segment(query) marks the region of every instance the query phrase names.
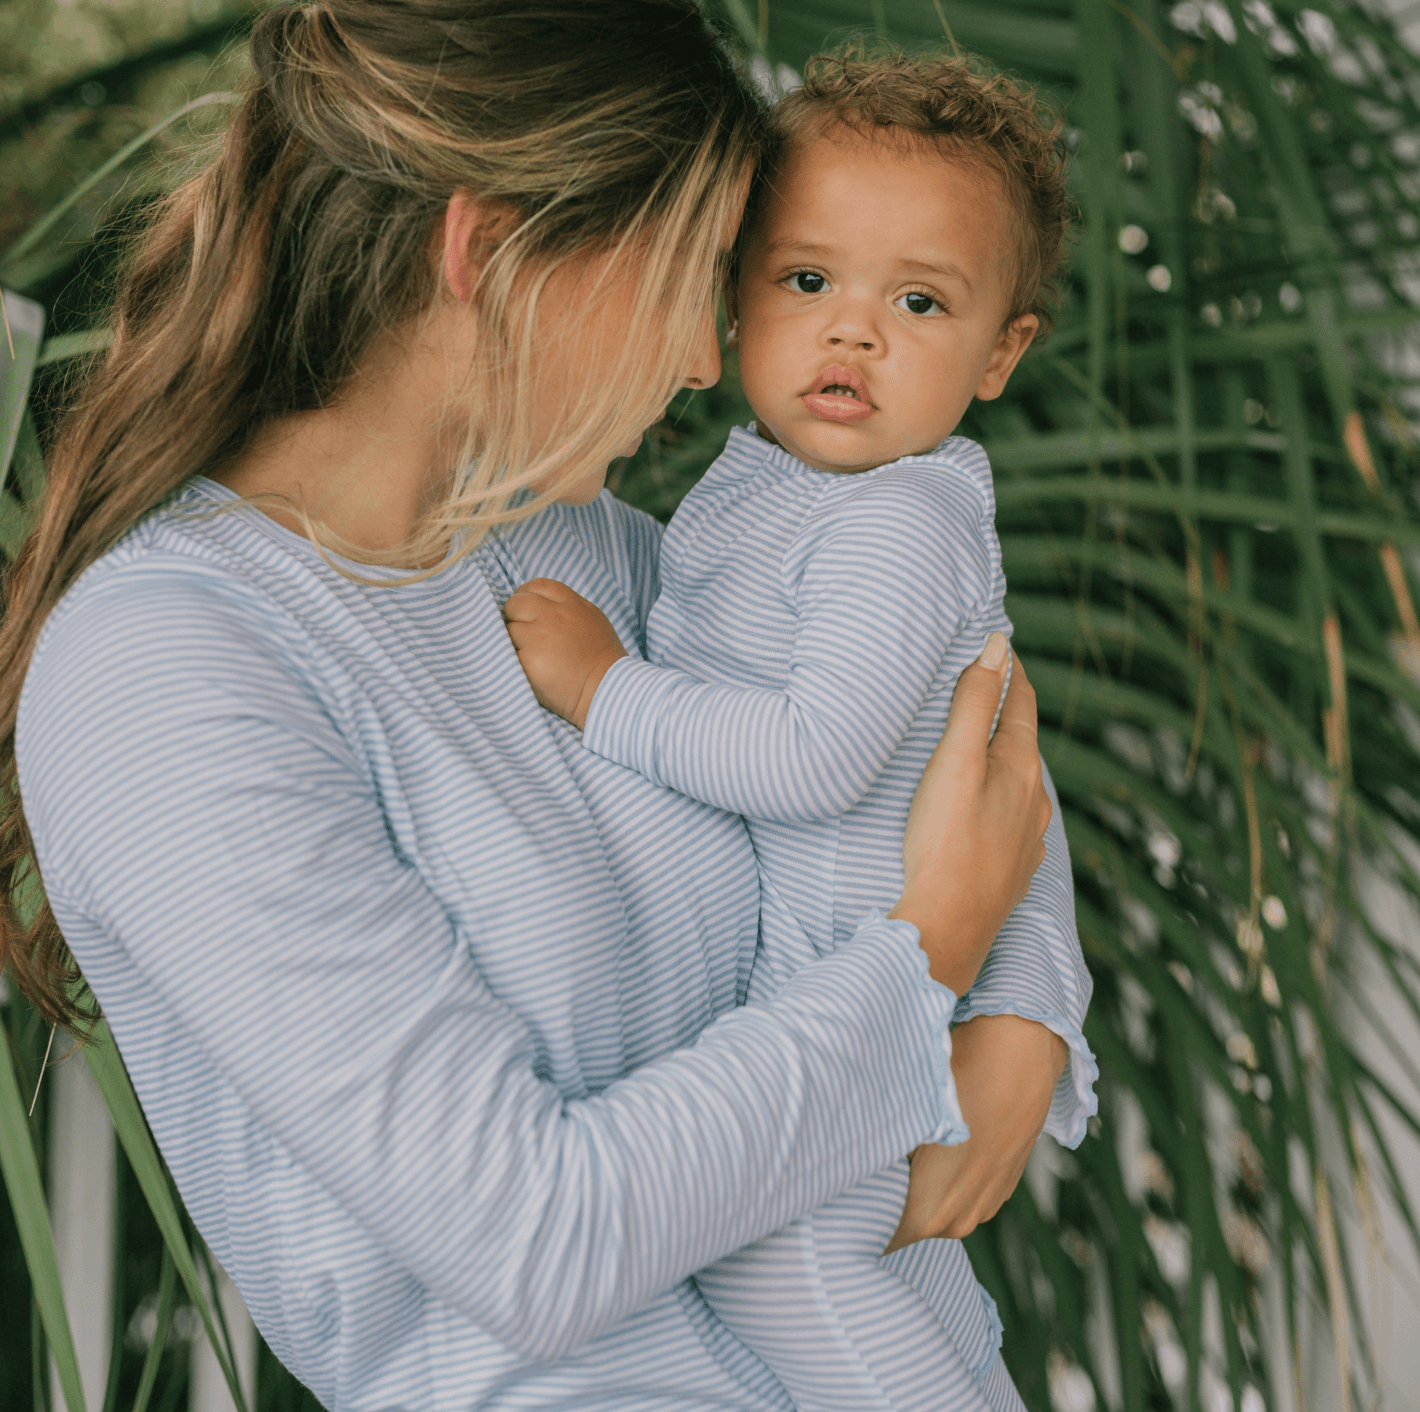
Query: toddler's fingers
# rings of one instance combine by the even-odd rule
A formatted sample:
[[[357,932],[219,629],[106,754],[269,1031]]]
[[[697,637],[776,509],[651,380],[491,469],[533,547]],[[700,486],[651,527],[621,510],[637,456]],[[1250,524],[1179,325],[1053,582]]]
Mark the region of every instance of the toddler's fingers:
[[[503,616],[507,622],[531,622],[548,611],[549,604],[556,601],[543,594],[529,590],[526,584],[508,598],[503,609]]]
[[[524,583],[515,590],[514,596],[522,594],[533,594],[554,602],[562,602],[580,597],[569,586],[559,581],[547,578],[535,578]]]

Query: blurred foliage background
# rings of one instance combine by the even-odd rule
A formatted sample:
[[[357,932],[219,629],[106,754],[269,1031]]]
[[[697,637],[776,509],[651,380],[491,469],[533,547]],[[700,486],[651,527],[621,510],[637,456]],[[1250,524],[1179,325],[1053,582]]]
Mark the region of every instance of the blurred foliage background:
[[[1001,1304],[1008,1360],[1032,1412],[1407,1407],[1372,1336],[1388,1228],[1420,1250],[1395,1135],[1420,1132],[1420,1075],[1383,1013],[1418,1018],[1415,913],[1383,931],[1375,898],[1420,899],[1414,842],[1420,811],[1420,628],[1415,606],[1420,358],[1415,332],[1420,221],[1420,64],[1385,10],[1317,0],[706,0],[765,88],[783,89],[812,51],[856,33],[912,45],[956,43],[1032,80],[1062,111],[1082,229],[1057,332],[1029,355],[1001,401],[973,408],[963,428],[991,452],[1016,640],[1040,696],[1043,748],[1061,791],[1076,869],[1080,928],[1097,987],[1087,1033],[1102,1065],[1100,1118],[1075,1154],[1044,1146],[1008,1208],[969,1242],[979,1274]],[[199,151],[222,108],[203,107],[103,170],[134,139],[186,102],[239,81],[247,8],[210,0],[10,0],[0,26],[0,283],[44,307],[46,328],[5,488],[0,546],[18,543],[76,350],[98,346],[118,230]],[[203,1303],[182,1262],[197,1241],[172,1199],[111,1047],[89,1052],[124,1138],[111,1408],[179,1406],[187,1384],[190,1340],[158,1334]],[[14,995],[3,1008],[15,1097],[0,1082],[0,1145],[12,1207],[0,1210],[0,1387],[5,1407],[44,1407],[43,1349],[65,1345],[47,1269],[39,1171],[47,1130],[45,1089],[31,1120],[18,1105],[40,1076],[47,1035]],[[680,402],[611,478],[617,493],[665,518],[747,412],[730,357],[720,386]],[[305,1394],[263,1349],[254,1405],[295,1409]],[[96,170],[103,173],[35,235],[36,225]],[[1384,1072],[1373,1056],[1388,1043],[1402,1050]]]

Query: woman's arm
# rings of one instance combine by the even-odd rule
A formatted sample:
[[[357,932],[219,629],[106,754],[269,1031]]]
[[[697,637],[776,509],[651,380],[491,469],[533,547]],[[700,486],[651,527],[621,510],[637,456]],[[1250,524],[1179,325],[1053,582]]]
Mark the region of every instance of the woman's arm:
[[[950,1147],[926,1143],[912,1154],[910,1183],[902,1218],[888,1251],[931,1237],[965,1238],[980,1223],[992,1218],[1016,1188],[1047,1118],[1056,1078],[1062,1073],[1069,1051],[1060,1037],[1034,1021],[1005,1013],[971,1020],[953,1029],[951,1064],[963,1115],[972,1133],[966,1142]]]
[[[988,773],[997,748],[1017,747],[1013,758],[1034,758],[1040,785],[1051,806],[1039,865],[1026,895],[1008,917],[978,975],[943,972],[943,976],[968,987],[956,1013],[963,1021],[952,1030],[952,1066],[969,1140],[952,1148],[927,1144],[914,1155],[912,1181],[902,1223],[890,1249],[929,1236],[963,1236],[994,1213],[1013,1191],[1043,1127],[1073,1147],[1083,1138],[1086,1121],[1097,1105],[1092,1085],[1099,1071],[1080,1030],[1092,988],[1074,924],[1072,881],[1058,802],[1037,748],[1033,692],[1029,711],[1021,708],[1029,689],[1018,663],[1002,709],[997,738],[987,756]],[[962,674],[943,746],[968,711],[984,718],[993,705],[974,672]],[[939,756],[934,757],[912,810],[918,838],[925,835],[926,805],[941,796],[930,788]],[[980,1011],[968,1008],[977,995],[985,997]],[[911,838],[903,850],[910,866],[913,855]]]
[[[396,1260],[483,1329],[527,1357],[552,1358],[575,1349],[693,1271],[810,1210],[904,1150],[942,1135],[953,1104],[940,1041],[954,997],[926,981],[923,951],[934,973],[969,978],[1035,865],[1041,803],[1028,788],[1028,763],[979,789],[957,789],[952,773],[984,761],[988,717],[957,737],[929,823],[949,861],[924,840],[903,901],[906,926],[871,919],[847,946],[802,971],[774,1002],[734,1012],[708,1027],[696,1044],[639,1069],[595,1097],[569,1101],[540,1077],[534,1036],[489,988],[422,874],[397,852],[353,724],[333,721],[328,694],[312,689],[320,652],[216,573],[186,568],[116,572],[57,614],[31,669],[20,726],[21,777],[42,873],[77,957],[118,946],[248,1105],[255,1125],[317,1179]],[[116,1013],[110,1017],[120,1048],[143,1041]],[[489,872],[489,888],[509,886],[501,859]],[[959,921],[943,936],[930,923],[950,913]]]

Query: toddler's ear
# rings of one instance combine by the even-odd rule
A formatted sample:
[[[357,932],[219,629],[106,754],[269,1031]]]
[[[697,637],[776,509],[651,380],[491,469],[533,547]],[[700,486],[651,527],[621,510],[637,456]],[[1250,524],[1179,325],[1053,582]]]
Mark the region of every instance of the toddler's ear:
[[[1033,315],[1023,315],[1006,326],[992,352],[975,393],[977,400],[993,400],[1000,395],[1019,361],[1029,346],[1039,329],[1039,319]]]

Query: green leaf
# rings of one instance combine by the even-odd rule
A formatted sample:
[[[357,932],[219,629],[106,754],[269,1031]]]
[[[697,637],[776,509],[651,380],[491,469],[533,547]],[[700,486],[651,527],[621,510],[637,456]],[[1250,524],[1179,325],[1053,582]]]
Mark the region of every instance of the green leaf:
[[[0,256],[0,274],[7,274],[21,284],[33,282],[35,275],[18,273],[23,259],[43,241],[73,207],[102,180],[127,162],[162,133],[193,112],[214,104],[230,104],[240,100],[232,93],[213,93],[201,96],[183,105],[124,145],[110,158],[80,180],[67,196],[53,207]]]
[[[173,1314],[177,1284],[177,1270],[171,1254],[165,1247],[161,1268],[154,1335],[145,1356],[138,1386],[130,1412],[145,1412],[156,1382]]]
[[[112,345],[114,335],[111,329],[98,328],[56,336],[45,340],[36,361],[36,368],[96,352],[104,351]]]
[[[3,342],[0,346],[0,488],[4,485],[24,417],[44,326],[44,310],[40,305],[11,291],[0,289],[0,306],[3,310],[4,326]]]
[[[33,1293],[69,1412],[84,1412],[85,1407],[76,1353],[65,1307],[45,1195],[10,1047],[6,1042],[0,1061],[0,1166],[31,1279]]]

